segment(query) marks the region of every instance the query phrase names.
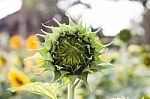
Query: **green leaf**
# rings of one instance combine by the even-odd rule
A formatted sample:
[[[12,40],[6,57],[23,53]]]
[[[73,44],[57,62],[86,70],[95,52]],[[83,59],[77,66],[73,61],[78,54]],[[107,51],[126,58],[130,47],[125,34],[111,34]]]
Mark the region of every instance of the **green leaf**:
[[[110,46],[113,42],[112,40],[111,42],[105,45],[102,46],[106,47]]]
[[[51,83],[53,84],[49,83],[37,82],[33,82],[35,83],[31,83],[21,86],[22,87],[17,87],[9,88],[8,90],[13,92],[18,91],[25,91],[37,94],[42,96],[46,96],[50,98],[51,99],[57,99],[57,96],[56,96],[58,92],[58,90],[60,86],[60,84],[58,83]]]

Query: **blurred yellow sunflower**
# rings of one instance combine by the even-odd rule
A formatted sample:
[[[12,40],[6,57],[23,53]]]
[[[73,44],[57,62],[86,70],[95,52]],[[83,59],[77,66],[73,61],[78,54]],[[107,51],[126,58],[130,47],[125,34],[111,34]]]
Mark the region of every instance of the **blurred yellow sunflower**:
[[[3,66],[7,65],[6,64],[6,59],[4,57],[0,56],[0,67]]]
[[[14,49],[16,49],[20,48],[22,44],[21,45],[22,41],[22,40],[20,36],[19,35],[15,35],[10,38],[10,42],[8,43],[10,43],[10,47]]]
[[[26,84],[30,82],[30,79],[23,73],[18,70],[13,68],[13,69],[10,70],[8,74],[8,77],[12,86],[15,87],[19,87]]]
[[[39,41],[38,37],[34,34],[32,35],[31,35],[27,38],[26,43],[26,47],[29,49],[37,49],[39,46]]]

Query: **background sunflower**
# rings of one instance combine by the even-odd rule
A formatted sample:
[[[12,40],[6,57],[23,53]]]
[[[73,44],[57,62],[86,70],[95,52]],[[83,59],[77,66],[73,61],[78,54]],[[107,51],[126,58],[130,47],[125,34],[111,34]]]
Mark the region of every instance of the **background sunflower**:
[[[12,70],[11,68],[8,74],[8,79],[9,79],[12,86],[15,87],[19,87],[24,85],[30,82],[30,78],[29,80],[28,76],[16,69],[12,68]]]

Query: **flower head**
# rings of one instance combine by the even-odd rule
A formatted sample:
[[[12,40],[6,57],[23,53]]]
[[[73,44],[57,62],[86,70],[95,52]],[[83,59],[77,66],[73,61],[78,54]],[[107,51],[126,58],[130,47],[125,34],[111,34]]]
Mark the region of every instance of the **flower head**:
[[[26,47],[29,49],[37,49],[39,46],[39,41],[37,36],[33,34],[31,35],[27,38],[26,45]]]
[[[102,49],[106,47],[105,45],[100,44],[97,42],[96,41],[96,34],[99,30],[95,32],[90,32],[88,28],[82,26],[81,22],[80,22],[77,24],[73,23],[69,17],[70,23],[69,21],[69,25],[59,23],[58,21],[54,19],[57,23],[58,23],[59,27],[53,27],[47,26],[43,24],[44,27],[52,30],[52,33],[48,33],[42,30],[42,32],[46,35],[42,35],[38,34],[43,37],[44,37],[45,41],[41,44],[45,46],[43,48],[39,50],[39,52],[43,58],[44,62],[43,61],[42,67],[46,70],[50,70],[54,71],[55,75],[55,79],[54,80],[64,77],[69,77],[67,78],[73,79],[73,77],[81,79],[85,81],[87,81],[86,80],[88,73],[96,72],[101,70],[105,64],[103,62],[99,57],[100,54]]]
[[[10,38],[10,47],[14,49],[16,49],[20,48],[22,44],[22,40],[20,36],[18,35],[14,35],[14,36]]]
[[[26,84],[30,82],[30,79],[23,73],[18,70],[13,68],[13,69],[10,70],[8,74],[8,77],[12,86],[15,87],[19,87]]]
[[[118,35],[120,40],[124,41],[122,42],[127,42],[131,40],[132,36],[131,31],[128,29],[123,29],[123,31],[122,29]]]

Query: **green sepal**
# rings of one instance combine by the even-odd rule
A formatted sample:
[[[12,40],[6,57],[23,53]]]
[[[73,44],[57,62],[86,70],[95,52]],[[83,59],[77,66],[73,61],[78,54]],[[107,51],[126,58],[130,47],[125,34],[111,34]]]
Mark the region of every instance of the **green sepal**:
[[[97,66],[98,63],[96,62],[94,62],[90,68],[91,71],[96,72],[100,71]]]
[[[95,43],[95,50],[98,52],[104,48],[105,46],[101,44],[97,43]]]
[[[88,88],[89,85],[87,81],[88,73],[89,72],[85,72],[79,75],[79,79],[81,79]]]
[[[102,62],[102,61],[99,56],[99,53],[97,52],[96,51],[94,57],[95,61],[92,63],[97,64],[98,64]]]
[[[59,83],[49,83],[37,82],[33,82],[35,83],[30,83],[22,86],[20,87],[13,87],[6,90],[8,90],[12,92],[20,91],[24,91],[34,93],[42,96],[46,96],[50,98],[51,99],[57,99],[57,95],[60,85]]]
[[[64,33],[67,32],[71,31],[70,30],[68,25],[64,24],[63,23],[60,27]]]
[[[83,73],[86,72],[91,73],[95,73],[89,68],[90,67],[86,68],[82,71]]]
[[[72,34],[77,33],[78,29],[77,31],[76,27],[70,27],[70,33],[74,33]]]
[[[57,33],[61,34],[63,31],[60,27],[52,27],[51,29],[53,33]]]
[[[54,72],[54,77],[53,82],[56,82],[61,76],[61,75],[60,71],[56,70]]]
[[[61,75],[60,79],[62,79],[66,74],[70,74],[69,73],[68,71],[60,70]]]
[[[77,77],[78,78],[80,77],[77,75],[68,75],[66,76],[70,79],[70,83],[74,83]]]
[[[101,63],[99,64],[96,65],[96,64],[91,67],[90,69],[94,72],[100,71],[106,69],[113,68],[115,66],[110,63]]]
[[[106,47],[110,46],[113,42],[112,40],[111,42],[105,45],[102,46]]]
[[[85,36],[83,39],[87,42],[90,42],[89,36]]]
[[[97,32],[90,32],[89,34],[88,32],[89,39],[90,37],[92,41],[90,42],[94,43],[95,41],[95,39]]]
[[[80,34],[85,34],[87,32],[86,28],[82,26],[82,21],[80,21],[76,26],[77,29]]]
[[[69,26],[75,27],[76,25],[71,19],[69,16],[69,15],[66,14],[67,18],[68,16],[69,22]]]
[[[43,45],[48,49],[46,50],[51,50],[51,49],[53,45],[52,44],[52,40],[51,40],[49,35],[45,35],[44,37],[45,41],[41,44]]]
[[[70,34],[75,35],[75,33],[79,32],[78,31],[76,27],[77,26],[73,26],[67,25],[69,35]]]
[[[47,34],[47,35],[51,41],[52,45],[53,44],[57,41],[57,38],[54,36],[59,32],[54,33],[56,32],[52,33]]]
[[[44,60],[48,60],[52,62],[53,62],[53,59],[51,55],[46,48],[43,48],[39,50],[39,53],[43,56]]]
[[[91,39],[93,41],[91,41],[93,45],[95,43],[95,39],[96,35],[101,29],[99,28],[98,30],[93,32],[89,32],[88,35]]]
[[[47,56],[48,50],[45,48],[43,48],[39,50],[39,52],[43,57]]]
[[[67,74],[70,72],[68,72],[63,70],[57,71],[59,70],[55,70],[54,73],[54,80],[53,81],[55,82],[61,79]]]
[[[110,63],[101,63],[97,65],[98,69],[100,70],[112,68],[115,66]]]

